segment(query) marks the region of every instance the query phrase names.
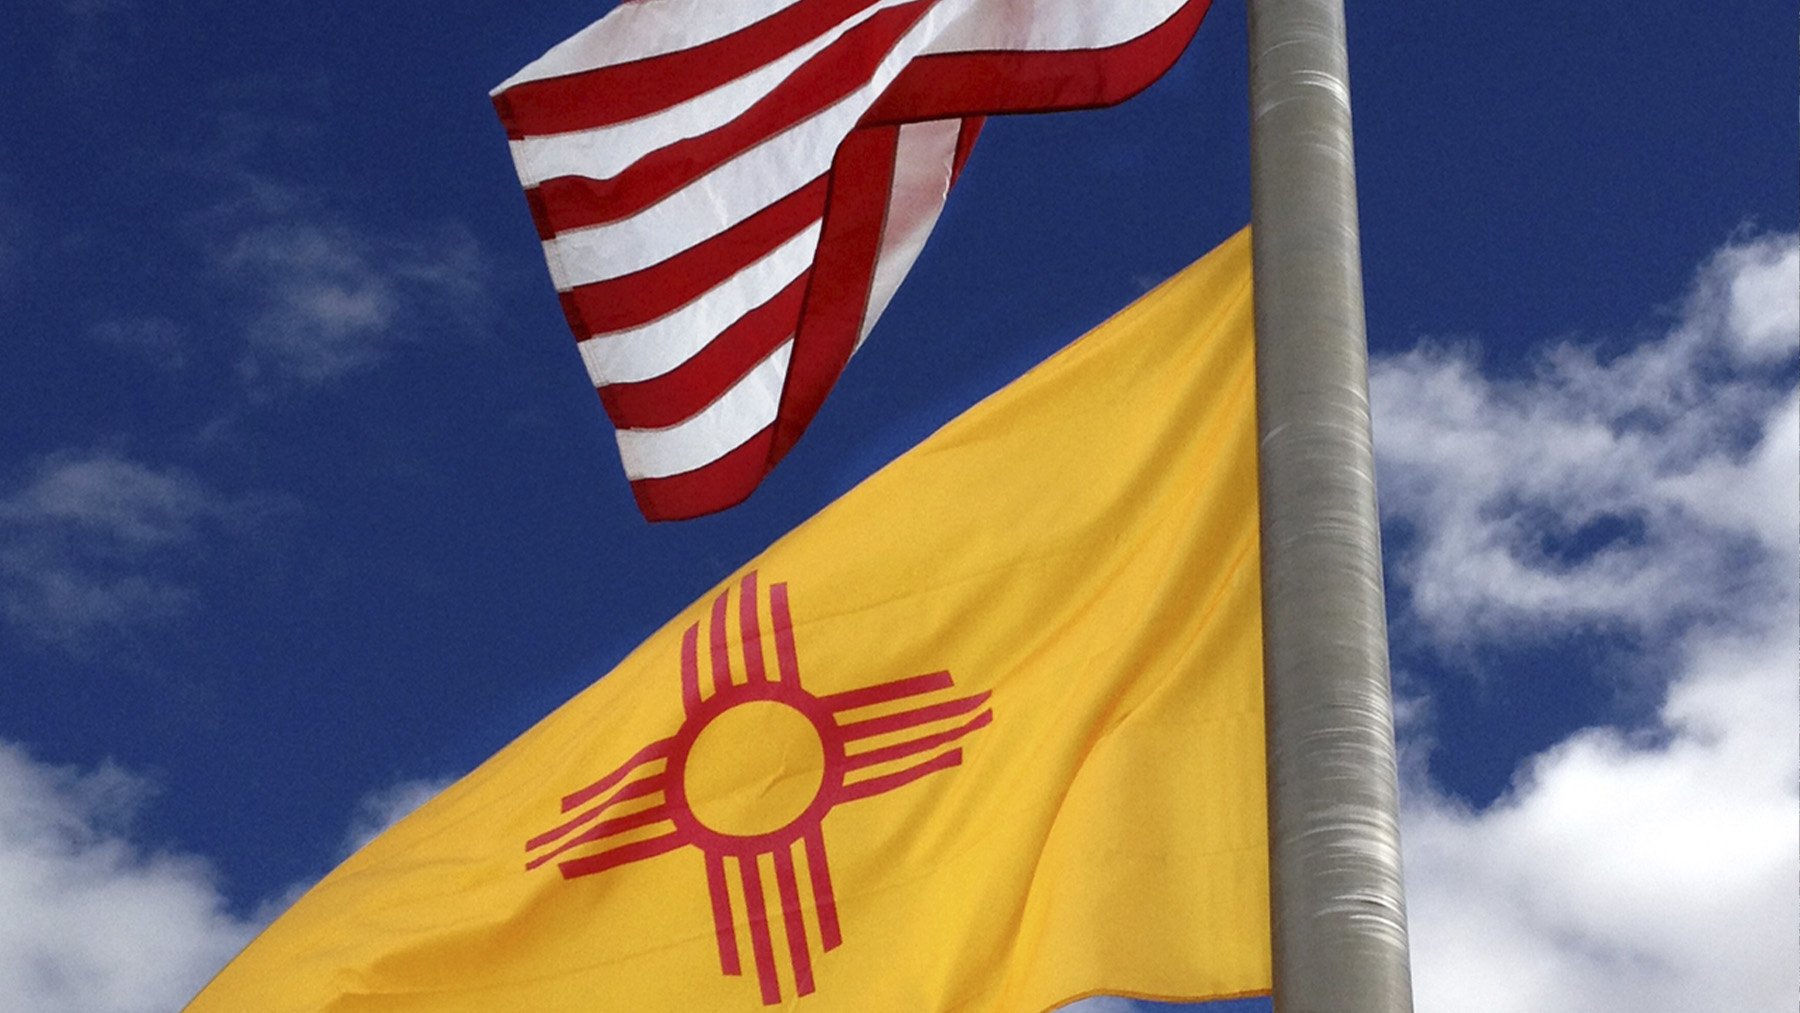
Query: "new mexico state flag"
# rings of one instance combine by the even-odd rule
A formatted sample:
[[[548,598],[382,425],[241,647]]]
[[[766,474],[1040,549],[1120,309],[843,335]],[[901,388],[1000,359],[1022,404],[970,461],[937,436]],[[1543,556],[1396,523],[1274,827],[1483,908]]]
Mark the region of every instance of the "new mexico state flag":
[[[584,692],[338,868],[273,924],[196,999],[195,1010],[531,1010],[704,1011],[778,1006],[834,1011],[1043,1010],[1094,992],[1196,1000],[1267,992],[1270,986],[1249,233],[1244,233],[937,433],[771,547]]]

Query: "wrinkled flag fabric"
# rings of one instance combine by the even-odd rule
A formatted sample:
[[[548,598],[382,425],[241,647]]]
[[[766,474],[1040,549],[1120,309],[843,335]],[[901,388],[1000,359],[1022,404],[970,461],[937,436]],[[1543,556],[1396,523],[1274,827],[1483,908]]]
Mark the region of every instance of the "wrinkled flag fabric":
[[[639,0],[624,3],[501,84],[493,95],[561,303],[591,380],[615,428],[621,457],[639,508],[651,520],[681,519],[721,510],[743,500],[797,439],[917,258],[987,115],[1096,107],[1119,102],[1150,84],[1180,56],[1204,14],[1209,0],[740,0]]]
[[[1241,234],[1101,327],[952,422],[765,551],[571,701],[348,860],[282,915],[198,998],[194,1011],[678,1011],[786,1008],[889,1013],[1044,1010],[1100,992],[1194,1002],[1267,993],[1271,979],[1249,238]]]

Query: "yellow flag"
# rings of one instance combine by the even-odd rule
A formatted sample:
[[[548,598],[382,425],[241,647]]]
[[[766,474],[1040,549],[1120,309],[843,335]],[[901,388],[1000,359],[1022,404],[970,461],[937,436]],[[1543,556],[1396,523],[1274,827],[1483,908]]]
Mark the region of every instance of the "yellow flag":
[[[629,656],[620,666],[332,872],[260,936],[196,999],[194,1010],[706,1011],[774,1006],[835,1011],[1042,1010],[1097,992],[1195,1001],[1268,992],[1270,976],[1249,236],[1247,231],[943,429],[771,547]]]

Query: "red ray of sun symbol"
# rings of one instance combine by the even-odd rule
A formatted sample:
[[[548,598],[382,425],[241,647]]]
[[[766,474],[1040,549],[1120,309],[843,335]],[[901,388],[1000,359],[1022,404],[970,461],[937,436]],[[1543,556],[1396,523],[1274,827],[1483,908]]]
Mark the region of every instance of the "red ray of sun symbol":
[[[756,572],[738,585],[737,621],[744,673],[735,677],[730,648],[730,591],[714,599],[707,631],[709,687],[701,679],[701,623],[688,627],[682,640],[681,685],[685,719],[674,735],[647,745],[610,773],[561,799],[565,822],[527,841],[527,871],[554,861],[565,879],[579,878],[690,846],[703,853],[721,971],[731,977],[744,973],[733,907],[733,881],[746,909],[750,947],[764,1005],[780,1003],[781,989],[761,858],[770,859],[780,920],[796,992],[803,997],[815,990],[808,910],[821,954],[842,944],[842,936],[823,834],[824,817],[839,804],[880,795],[962,763],[959,740],[993,721],[987,692],[942,700],[955,683],[945,670],[818,697],[802,686],[785,582],[768,587],[768,608],[775,658],[773,673],[766,665]],[[804,867],[811,905],[802,902],[800,867]]]

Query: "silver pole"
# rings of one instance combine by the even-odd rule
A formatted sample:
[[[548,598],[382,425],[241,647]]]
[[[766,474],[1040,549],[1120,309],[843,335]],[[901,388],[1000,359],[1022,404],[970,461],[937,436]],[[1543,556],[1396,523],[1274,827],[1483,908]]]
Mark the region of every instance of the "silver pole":
[[[1265,672],[1267,695],[1275,1005],[1284,1013],[1387,1013],[1412,1009],[1399,850],[1395,751],[1367,383],[1367,357],[1342,0],[1249,0],[1253,237],[1261,489]]]

